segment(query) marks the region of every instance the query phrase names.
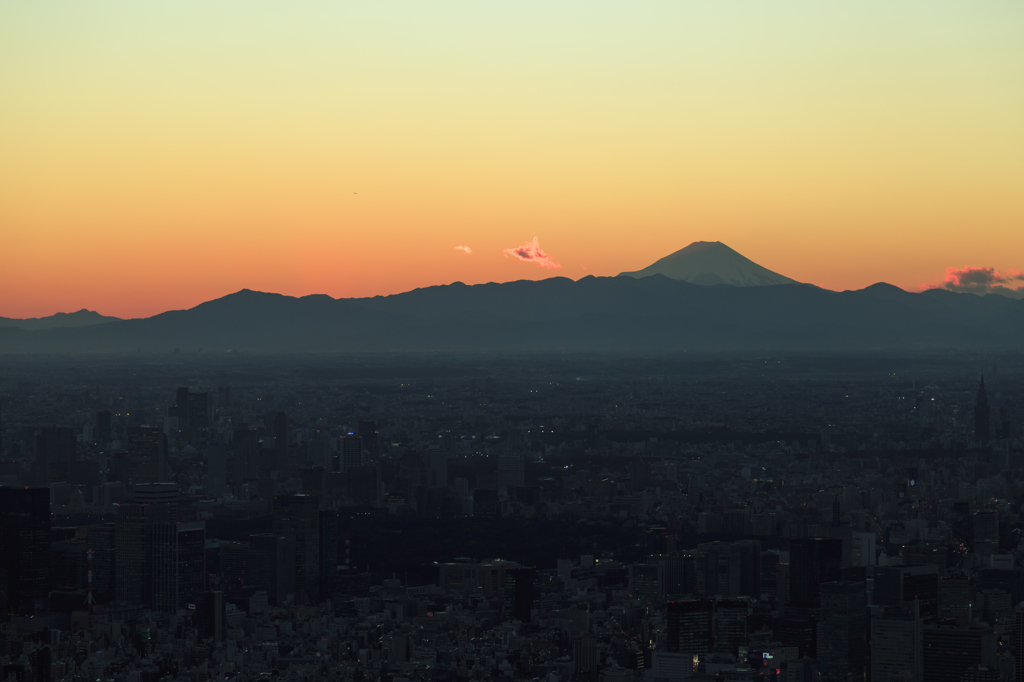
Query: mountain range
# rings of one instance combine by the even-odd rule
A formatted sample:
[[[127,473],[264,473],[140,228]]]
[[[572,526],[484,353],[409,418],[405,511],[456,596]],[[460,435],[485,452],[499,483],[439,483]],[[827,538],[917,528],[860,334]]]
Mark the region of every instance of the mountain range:
[[[148,318],[31,330],[9,326],[0,327],[0,353],[85,353],[252,352],[550,352],[673,353],[691,351],[783,350],[811,351],[1020,349],[1024,344],[1024,301],[1000,296],[979,296],[936,289],[914,294],[881,282],[861,290],[837,292],[797,283],[758,266],[725,246],[692,246],[629,276],[565,278],[470,285],[460,283],[422,288],[396,295],[340,300],[324,295],[296,297],[245,290],[184,310],[167,312]],[[687,276],[711,282],[709,275],[746,284],[705,284],[686,281]]]

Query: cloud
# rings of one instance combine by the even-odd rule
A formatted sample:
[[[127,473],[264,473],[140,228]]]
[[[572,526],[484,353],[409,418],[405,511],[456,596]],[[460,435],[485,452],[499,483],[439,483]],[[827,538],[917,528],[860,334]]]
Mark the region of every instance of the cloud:
[[[582,264],[582,262],[581,261],[580,266],[585,272],[587,270],[586,266]]]
[[[520,260],[533,263],[540,267],[548,269],[556,269],[561,268],[561,264],[555,261],[541,249],[538,239],[535,235],[532,241],[518,247],[505,249],[504,252],[506,256],[512,255]]]
[[[1021,289],[1005,286],[1017,282],[1024,282],[1024,273],[1020,270],[999,271],[990,267],[982,267],[966,266],[962,268],[948,267],[942,284],[926,284],[923,288],[943,288],[950,291],[979,294],[994,293],[1016,297],[1020,294]]]
[[[468,255],[472,254],[472,249],[468,246],[460,245],[453,248],[462,252],[466,255]]]

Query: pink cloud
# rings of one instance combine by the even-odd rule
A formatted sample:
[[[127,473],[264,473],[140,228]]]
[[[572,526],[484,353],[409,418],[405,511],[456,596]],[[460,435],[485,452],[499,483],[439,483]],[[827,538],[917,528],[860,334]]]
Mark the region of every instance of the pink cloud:
[[[580,266],[585,272],[587,270],[586,266],[583,265],[581,261]]]
[[[538,238],[535,236],[532,241],[517,247],[503,250],[506,256],[511,255],[523,261],[530,262],[535,264],[540,267],[548,269],[557,269],[561,268],[561,264],[555,261],[547,254],[540,247]]]
[[[1013,291],[1007,284],[1024,281],[1024,272],[1017,270],[1000,271],[990,267],[982,267],[966,266],[962,268],[948,267],[943,281],[939,284],[928,284],[922,285],[923,289],[943,288],[951,291],[981,294],[992,292],[1002,292]]]
[[[453,248],[462,252],[466,255],[468,255],[472,254],[472,249],[468,246],[460,245]]]

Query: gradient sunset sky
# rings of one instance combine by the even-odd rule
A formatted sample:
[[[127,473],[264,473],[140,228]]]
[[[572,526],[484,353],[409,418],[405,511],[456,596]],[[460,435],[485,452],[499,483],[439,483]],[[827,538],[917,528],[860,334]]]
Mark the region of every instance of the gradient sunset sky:
[[[551,2],[218,2],[9,2],[0,4],[0,316],[29,317],[87,308],[126,318],[186,307],[245,288],[296,295],[367,296],[444,283],[600,275],[637,270],[695,240],[722,241],[768,269],[830,289],[850,289],[885,280],[911,290],[942,279],[947,267],[1024,268],[1024,6],[1022,2]],[[539,267],[505,251],[534,243],[561,268]]]

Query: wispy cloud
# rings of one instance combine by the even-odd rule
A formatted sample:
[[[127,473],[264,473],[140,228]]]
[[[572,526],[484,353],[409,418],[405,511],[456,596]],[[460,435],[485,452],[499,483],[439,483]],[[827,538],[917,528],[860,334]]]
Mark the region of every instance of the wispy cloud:
[[[555,261],[540,247],[538,238],[535,236],[532,241],[517,247],[505,249],[504,252],[506,256],[514,256],[520,260],[536,264],[537,266],[548,269],[556,269],[561,268],[561,264]]]
[[[1024,282],[1024,272],[1017,270],[1000,271],[990,267],[982,267],[966,266],[962,268],[948,267],[942,284],[923,284],[924,289],[942,288],[951,291],[976,294],[997,293],[1016,296],[1022,290],[1008,286],[1018,282]]]
[[[461,245],[454,247],[455,249],[462,252],[466,255],[472,254],[472,250],[469,246]]]

